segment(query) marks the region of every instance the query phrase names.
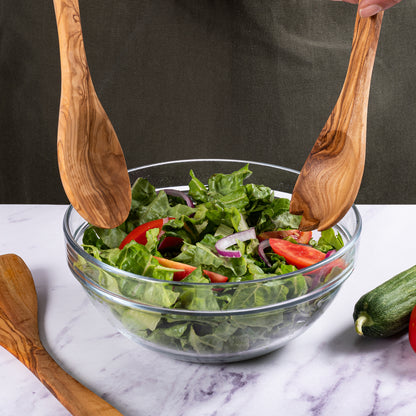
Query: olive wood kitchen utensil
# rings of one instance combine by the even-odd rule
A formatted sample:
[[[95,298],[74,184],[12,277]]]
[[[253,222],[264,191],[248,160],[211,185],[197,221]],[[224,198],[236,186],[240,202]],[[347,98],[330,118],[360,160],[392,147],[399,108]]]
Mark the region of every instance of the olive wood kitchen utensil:
[[[131,191],[129,177],[123,152],[113,127],[95,92],[88,65],[83,40],[78,0],[54,0],[60,51],[61,71],[61,95],[59,116],[57,149],[59,169],[62,183],[69,201],[82,217],[94,225],[104,228],[112,228],[118,226],[127,218],[131,205]]]
[[[109,404],[77,381],[64,371],[53,359],[44,348],[39,337],[37,313],[37,297],[34,282],[30,271],[22,259],[14,254],[0,255],[0,344],[24,364],[74,416],[122,416],[122,414]]]
[[[324,230],[333,226],[345,215],[352,205],[359,191],[364,168],[365,160],[367,116],[369,93],[372,73],[381,26],[383,15],[382,11],[375,16],[368,18],[362,18],[357,14],[349,64],[343,87],[335,106],[313,147],[301,171],[294,188],[290,206],[290,212],[303,215],[300,226],[300,230]]]

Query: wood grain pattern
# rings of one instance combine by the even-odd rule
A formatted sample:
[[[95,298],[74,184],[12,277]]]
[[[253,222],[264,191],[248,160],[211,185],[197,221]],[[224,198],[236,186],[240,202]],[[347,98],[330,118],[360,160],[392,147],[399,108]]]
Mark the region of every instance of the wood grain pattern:
[[[131,194],[129,178],[123,152],[113,127],[97,96],[92,82],[85,52],[81,26],[78,0],[54,0],[59,42],[61,66],[61,95],[57,146],[59,169],[62,183],[68,199],[81,216],[94,225],[104,228],[112,228],[118,226],[127,218],[131,205]]]
[[[295,214],[303,214],[300,229],[305,230],[317,229],[322,230],[332,227],[343,217],[353,204],[360,188],[365,162],[367,117],[368,102],[372,73],[381,26],[383,15],[382,11],[378,15],[363,19],[357,14],[349,64],[343,87],[333,110],[314,145],[303,167],[293,190],[290,211]]]
[[[33,279],[29,269],[21,258],[13,253],[0,256],[0,344],[23,363],[51,392],[74,416],[121,416],[120,412],[69,375],[57,364],[44,348],[39,337],[37,311],[37,298]]]

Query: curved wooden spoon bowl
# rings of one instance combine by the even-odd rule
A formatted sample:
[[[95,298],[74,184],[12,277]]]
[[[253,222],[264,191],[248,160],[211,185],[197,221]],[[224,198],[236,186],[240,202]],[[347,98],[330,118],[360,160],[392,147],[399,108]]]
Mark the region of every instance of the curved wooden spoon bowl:
[[[324,230],[333,226],[343,217],[353,204],[360,188],[365,162],[366,134],[368,101],[372,73],[383,15],[383,11],[370,18],[362,18],[357,14],[349,64],[344,84],[342,90],[335,106],[312,149],[303,167],[293,190],[290,211],[295,214],[303,215],[300,226],[301,230]]]
[[[84,48],[78,0],[54,0],[59,41],[61,65],[61,95],[57,145],[59,169],[62,183],[68,199],[81,216],[94,225],[104,228],[112,228],[118,226],[127,218],[131,205],[131,190],[128,172],[122,149],[112,125],[97,96],[92,82]]]
[[[122,416],[122,414],[109,404],[66,373],[52,358],[44,348],[39,338],[37,314],[37,298],[33,279],[29,269],[21,258],[13,253],[0,256],[0,344],[22,362],[51,392],[74,416]]]

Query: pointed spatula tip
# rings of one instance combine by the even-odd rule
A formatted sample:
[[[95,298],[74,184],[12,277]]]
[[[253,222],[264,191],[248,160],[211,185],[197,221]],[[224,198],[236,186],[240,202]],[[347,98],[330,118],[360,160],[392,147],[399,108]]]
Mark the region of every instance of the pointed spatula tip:
[[[89,209],[86,210],[81,207],[74,206],[74,208],[82,218],[87,221],[91,225],[99,228],[106,229],[110,229],[118,227],[126,221],[130,212],[130,205],[122,210],[105,210],[98,212],[94,212]]]
[[[292,196],[290,204],[290,208],[289,210],[291,214],[297,215],[301,215],[302,217],[299,227],[299,231],[311,231],[315,229],[319,226],[319,220],[315,218],[311,214],[308,204],[306,204],[294,189]]]
[[[310,215],[309,209],[301,210],[294,210],[290,209],[290,213],[296,215],[300,215],[302,216],[300,224],[298,228],[301,231],[314,231],[312,230],[322,231],[326,230],[334,226],[342,219],[343,215],[339,216],[333,216],[329,218],[320,219]]]
[[[337,224],[339,220],[341,220],[344,215],[343,213],[340,215],[334,215],[318,218],[318,215],[314,215],[311,210],[310,206],[300,197],[298,193],[294,192],[290,204],[290,213],[296,215],[300,215],[302,216],[300,224],[298,229],[301,231],[312,231],[314,230],[323,231],[332,227]]]

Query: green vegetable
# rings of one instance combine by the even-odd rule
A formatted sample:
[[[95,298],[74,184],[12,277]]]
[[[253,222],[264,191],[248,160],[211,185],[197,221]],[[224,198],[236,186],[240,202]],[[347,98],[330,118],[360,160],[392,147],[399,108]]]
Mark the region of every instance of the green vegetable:
[[[408,327],[411,312],[416,303],[416,265],[393,277],[371,291],[362,296],[355,305],[353,316],[355,323],[355,328],[358,334],[373,337],[387,337],[398,333],[404,330]]]
[[[237,243],[235,248],[240,251],[241,257],[223,257],[216,252],[215,244],[220,238],[253,227],[257,233],[278,230],[296,229],[299,225],[301,217],[289,213],[289,200],[285,198],[276,198],[272,189],[262,185],[243,183],[252,174],[247,165],[232,173],[212,175],[206,187],[191,170],[188,195],[193,199],[195,207],[188,207],[184,201],[170,197],[163,191],[158,191],[145,179],[139,178],[132,187],[132,209],[126,222],[115,229],[107,230],[91,226],[84,232],[83,247],[88,253],[107,264],[129,272],[158,279],[157,282],[138,280],[110,273],[80,258],[77,267],[105,288],[142,303],[171,309],[171,313],[145,312],[109,302],[114,315],[123,326],[140,338],[151,342],[185,351],[196,351],[205,353],[230,352],[262,347],[278,334],[283,335],[294,330],[292,326],[302,326],[317,308],[313,301],[300,306],[274,311],[254,313],[249,316],[230,315],[193,317],[180,310],[221,311],[249,308],[256,308],[291,299],[306,294],[311,287],[311,277],[300,273],[288,279],[262,282],[261,279],[297,271],[295,266],[287,264],[284,258],[271,252],[267,253],[272,267],[267,266],[259,256],[257,249],[259,243],[256,239]],[[174,217],[163,226],[163,238],[176,237],[182,240],[181,246],[167,252],[159,253],[158,248],[160,229],[149,229],[146,233],[146,244],[142,245],[133,240],[119,248],[125,237],[140,225],[168,217]],[[155,257],[160,257],[192,266],[194,270],[183,279],[190,286],[172,285],[175,269],[161,266]],[[312,241],[316,249],[325,252],[343,247],[342,237],[331,229],[322,234],[318,242]],[[210,283],[206,270],[226,277],[230,283],[244,281],[244,285],[229,285],[215,289],[211,285],[190,285],[193,283]]]

